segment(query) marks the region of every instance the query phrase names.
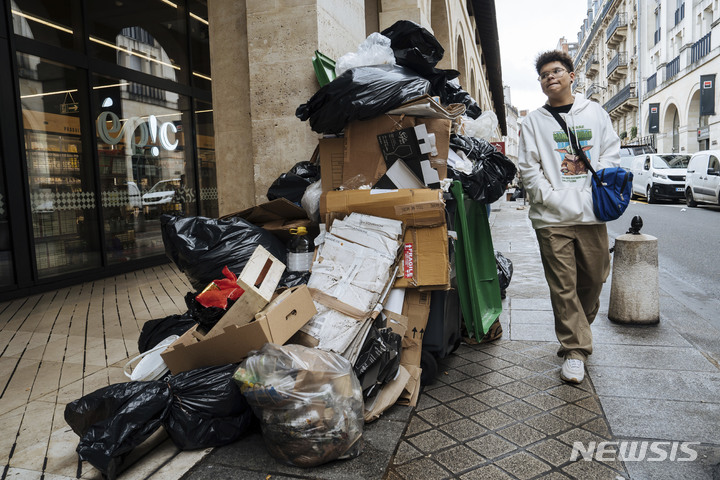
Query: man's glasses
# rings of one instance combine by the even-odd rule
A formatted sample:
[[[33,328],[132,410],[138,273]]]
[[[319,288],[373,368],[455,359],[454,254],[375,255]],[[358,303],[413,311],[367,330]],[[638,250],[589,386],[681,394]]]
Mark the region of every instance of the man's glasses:
[[[539,81],[546,81],[551,75],[553,78],[557,78],[563,76],[566,71],[567,73],[567,70],[563,68],[555,68],[551,70],[541,73],[539,77],[538,78]]]

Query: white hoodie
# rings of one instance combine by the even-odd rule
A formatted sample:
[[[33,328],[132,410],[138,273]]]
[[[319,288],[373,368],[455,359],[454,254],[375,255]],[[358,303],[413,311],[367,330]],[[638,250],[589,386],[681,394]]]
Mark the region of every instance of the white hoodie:
[[[529,217],[535,229],[553,226],[564,226],[603,223],[593,214],[591,183],[591,175],[581,160],[574,154],[567,135],[552,115],[544,108],[539,108],[528,115],[522,122],[519,146],[519,169],[530,204]],[[608,114],[600,105],[577,94],[569,113],[561,114],[570,129],[574,131],[579,143],[595,170],[619,165],[619,155],[620,139],[614,131]]]

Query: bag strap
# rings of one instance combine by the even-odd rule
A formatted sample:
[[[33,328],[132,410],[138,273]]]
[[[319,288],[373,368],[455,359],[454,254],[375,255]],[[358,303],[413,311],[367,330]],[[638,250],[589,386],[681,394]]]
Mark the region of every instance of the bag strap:
[[[591,165],[584,152],[580,147],[575,135],[573,131],[569,129],[565,121],[557,111],[553,111],[547,104],[543,106],[555,119],[559,124],[563,130],[568,135],[571,144],[576,154],[590,171],[598,184],[602,184],[600,179],[598,177],[596,172]]]

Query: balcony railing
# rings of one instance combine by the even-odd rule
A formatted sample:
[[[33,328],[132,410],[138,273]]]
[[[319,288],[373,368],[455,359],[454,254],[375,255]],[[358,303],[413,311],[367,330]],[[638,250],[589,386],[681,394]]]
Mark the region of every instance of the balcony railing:
[[[607,70],[607,76],[610,76],[618,67],[623,66],[627,66],[628,62],[628,57],[627,52],[620,52],[608,63]]]
[[[711,34],[710,32],[692,45],[691,50],[691,63],[695,63],[710,52],[711,44]]]
[[[685,3],[683,2],[680,6],[680,7],[675,10],[675,14],[674,15],[675,21],[674,25],[678,25],[684,18],[685,14]]]
[[[630,83],[622,89],[606,103],[603,106],[606,111],[610,112],[631,98],[637,98],[637,83]]]
[[[587,72],[593,68],[593,66],[598,64],[599,62],[595,54],[593,54],[588,58],[585,69],[585,73],[587,74]]]
[[[647,92],[650,92],[654,90],[657,86],[657,74],[653,74],[652,76],[648,77],[647,82]]]
[[[585,95],[586,98],[589,98],[593,95],[601,93],[600,92],[600,88],[598,84],[596,83],[592,83],[587,89]]]
[[[609,41],[618,28],[622,27],[627,26],[627,13],[623,12],[624,13],[618,13],[613,19],[610,23],[607,29],[606,36],[606,42]]]
[[[678,74],[679,72],[680,57],[678,56],[666,65],[665,70],[665,81],[669,80]]]
[[[660,40],[661,36],[661,28],[658,28],[654,33],[654,41],[653,45],[657,44]]]

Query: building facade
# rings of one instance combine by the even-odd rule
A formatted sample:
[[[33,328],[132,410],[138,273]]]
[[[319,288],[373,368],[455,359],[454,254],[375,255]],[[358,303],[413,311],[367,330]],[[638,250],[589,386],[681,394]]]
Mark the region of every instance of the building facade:
[[[720,70],[720,44],[718,0],[660,0],[588,0],[588,14],[578,36],[579,49],[575,57],[576,77],[572,90],[602,104],[611,116],[615,130],[625,144],[652,144],[659,152],[691,152],[716,147],[720,128],[720,120],[715,113],[715,74]]]
[[[368,34],[386,28],[399,19],[411,19],[432,30],[446,50],[440,68],[458,69],[461,84],[484,109],[494,109],[501,121],[498,137],[506,130],[494,1],[372,1],[238,2],[234,0],[0,0],[4,18],[0,24],[0,253],[0,300],[167,262],[162,239],[160,221],[162,213],[216,217],[261,203],[271,183],[298,162],[310,159],[318,136],[294,116],[295,109],[319,89],[310,60],[316,49],[334,58],[355,50]]]
[[[720,10],[718,0],[665,0],[660,2],[642,1],[641,16],[644,32],[642,38],[648,42],[640,58],[642,108],[641,113],[641,131],[656,135],[658,151],[692,153],[706,149],[717,149],[720,136],[720,112],[716,111],[715,81],[720,69]]]
[[[588,16],[585,20],[578,36],[578,49],[575,57],[576,79],[573,85],[573,91],[582,93],[588,98],[601,104],[608,112],[612,120],[613,126],[623,142],[628,143],[637,141],[640,134],[638,127],[639,122],[638,81],[638,54],[639,48],[637,4],[635,0],[616,0],[594,1],[588,0]]]

